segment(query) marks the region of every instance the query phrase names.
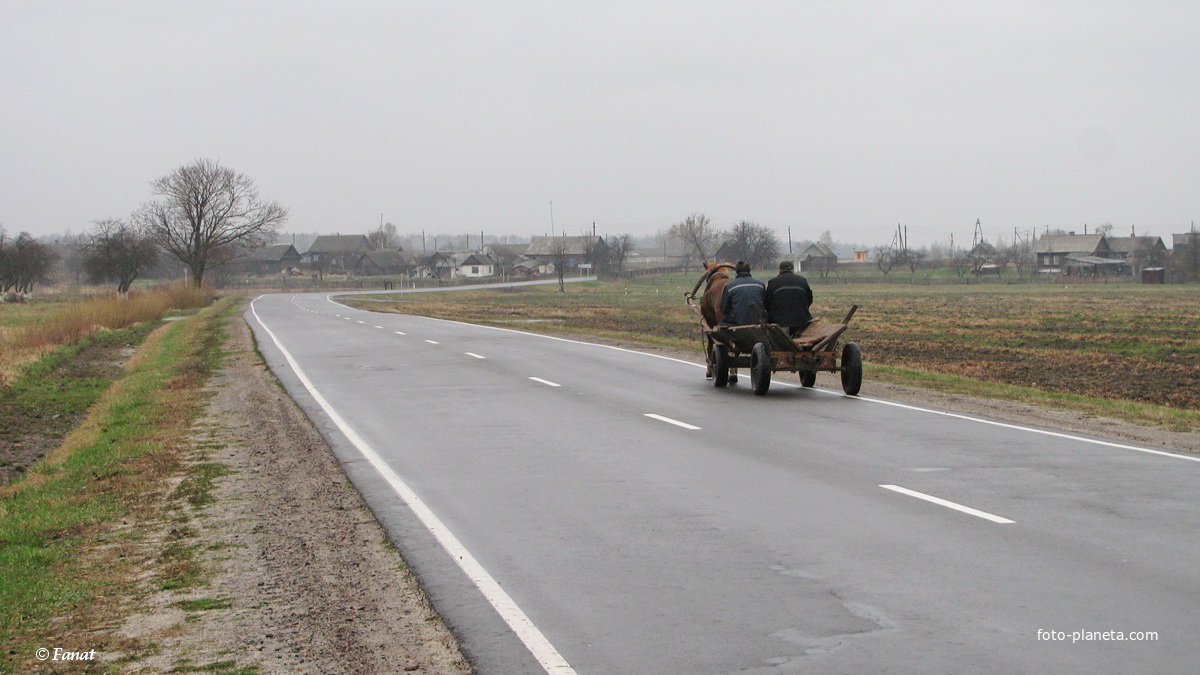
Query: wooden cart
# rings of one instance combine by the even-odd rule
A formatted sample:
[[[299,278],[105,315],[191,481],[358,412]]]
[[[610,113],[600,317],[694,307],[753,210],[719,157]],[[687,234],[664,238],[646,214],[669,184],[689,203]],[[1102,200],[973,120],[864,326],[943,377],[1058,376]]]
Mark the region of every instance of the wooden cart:
[[[755,325],[711,327],[701,315],[701,325],[706,347],[706,359],[715,387],[724,387],[737,380],[737,368],[749,368],[753,392],[761,396],[769,390],[772,373],[781,371],[798,373],[802,386],[813,387],[817,371],[840,372],[843,391],[850,396],[859,394],[862,381],[862,358],[860,346],[853,342],[838,343],[858,307],[854,304],[839,324],[815,318],[798,336],[790,337],[786,328],[775,324],[763,323]],[[686,298],[690,307],[699,314],[690,293]]]

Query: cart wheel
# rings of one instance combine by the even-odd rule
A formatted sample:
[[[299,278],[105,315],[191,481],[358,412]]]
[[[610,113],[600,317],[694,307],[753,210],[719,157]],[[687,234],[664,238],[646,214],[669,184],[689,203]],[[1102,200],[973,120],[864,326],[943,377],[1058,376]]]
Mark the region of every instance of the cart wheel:
[[[711,357],[713,372],[713,385],[719,388],[727,386],[729,379],[729,364],[728,349],[725,345],[714,343],[712,348]]]
[[[810,388],[814,386],[816,381],[817,375],[816,371],[801,371],[799,374],[800,381],[803,387]]]
[[[750,370],[752,388],[755,394],[760,396],[766,394],[770,386],[771,374],[771,357],[766,343],[755,343],[751,353],[752,361]]]
[[[853,396],[859,393],[862,381],[862,357],[860,348],[856,343],[847,342],[844,346],[842,353],[841,372],[841,379],[844,392],[848,395]]]

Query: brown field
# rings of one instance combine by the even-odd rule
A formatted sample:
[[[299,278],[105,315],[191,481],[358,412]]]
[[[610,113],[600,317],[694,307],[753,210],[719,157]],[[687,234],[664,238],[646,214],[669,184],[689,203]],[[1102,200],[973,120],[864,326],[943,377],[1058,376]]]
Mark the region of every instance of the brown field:
[[[933,375],[1014,386],[1038,392],[1142,403],[1179,411],[1186,416],[1200,407],[1200,290],[1194,286],[1143,286],[1138,284],[909,286],[905,285],[814,283],[815,315],[839,320],[852,303],[861,306],[846,337],[861,344],[869,375],[896,377],[909,369]],[[391,303],[357,300],[359,307],[561,333],[596,335],[700,351],[697,320],[684,304],[683,293],[694,285],[695,276],[674,276],[630,282],[592,282],[568,286],[566,294],[556,293],[554,286],[446,294],[412,294]],[[926,386],[938,386],[928,378],[920,378]]]
[[[13,379],[22,368],[49,350],[59,346],[73,344],[99,331],[120,329],[161,317],[165,312],[175,309],[192,309],[206,306],[214,299],[211,291],[193,288],[184,284],[166,284],[130,292],[127,297],[120,297],[111,292],[73,297],[48,295],[47,299],[24,303],[0,303],[0,386]]]

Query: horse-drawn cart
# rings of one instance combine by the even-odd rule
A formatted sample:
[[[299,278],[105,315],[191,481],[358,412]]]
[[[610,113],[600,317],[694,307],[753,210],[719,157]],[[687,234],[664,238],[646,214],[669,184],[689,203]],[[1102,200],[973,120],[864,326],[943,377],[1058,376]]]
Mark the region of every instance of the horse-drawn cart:
[[[815,385],[817,371],[840,372],[843,391],[848,395],[858,395],[862,381],[862,358],[860,346],[853,342],[844,342],[839,346],[840,339],[858,308],[854,304],[840,324],[814,319],[798,336],[790,336],[787,329],[776,324],[765,323],[736,326],[711,325],[694,301],[695,290],[685,295],[688,305],[701,316],[700,322],[706,347],[706,362],[715,387],[724,387],[737,380],[737,368],[749,368],[753,392],[758,395],[767,393],[773,372],[797,372],[804,388]]]

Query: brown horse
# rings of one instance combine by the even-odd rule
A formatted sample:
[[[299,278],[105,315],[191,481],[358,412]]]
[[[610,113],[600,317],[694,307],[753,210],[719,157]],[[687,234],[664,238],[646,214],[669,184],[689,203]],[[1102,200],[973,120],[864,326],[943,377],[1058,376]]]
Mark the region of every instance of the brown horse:
[[[700,303],[700,312],[705,322],[709,328],[715,328],[723,318],[721,307],[725,285],[734,277],[734,265],[726,262],[707,262],[703,265],[706,271],[702,281],[707,281]],[[711,358],[713,343],[712,337],[706,334],[706,360],[707,366],[706,377],[713,377]],[[736,371],[731,371],[731,381],[736,381]]]

